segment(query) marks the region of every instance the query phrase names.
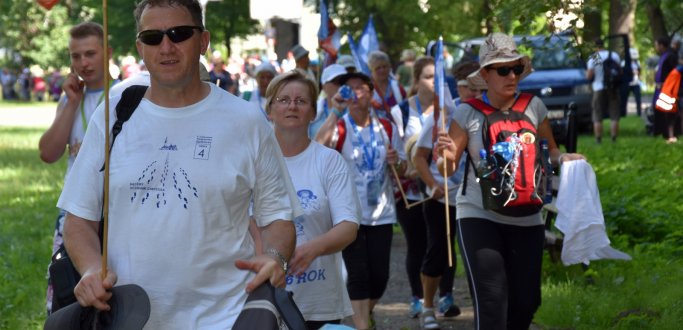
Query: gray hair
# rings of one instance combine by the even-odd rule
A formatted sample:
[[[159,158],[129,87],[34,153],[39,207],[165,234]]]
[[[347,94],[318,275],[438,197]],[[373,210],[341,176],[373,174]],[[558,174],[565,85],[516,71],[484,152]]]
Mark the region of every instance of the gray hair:
[[[368,65],[370,69],[370,70],[374,70],[374,68],[378,66],[381,63],[386,63],[390,65],[391,63],[388,55],[385,53],[381,51],[372,51],[368,56]]]

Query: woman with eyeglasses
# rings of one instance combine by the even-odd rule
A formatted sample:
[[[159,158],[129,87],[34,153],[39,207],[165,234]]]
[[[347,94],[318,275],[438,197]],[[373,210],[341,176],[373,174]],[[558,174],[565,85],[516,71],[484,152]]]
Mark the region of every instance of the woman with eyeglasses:
[[[339,90],[332,100],[332,112],[318,133],[318,141],[337,150],[345,159],[354,178],[362,213],[356,240],[342,251],[348,275],[347,287],[354,313],[353,319],[356,329],[372,329],[371,315],[374,307],[385,291],[389,278],[389,268],[391,244],[393,235],[393,225],[396,221],[396,209],[391,180],[392,170],[388,167],[393,167],[400,176],[405,170],[406,166],[402,143],[395,125],[385,119],[374,117],[370,102],[373,84],[370,77],[360,72],[347,73],[340,77],[340,83],[349,87],[353,93],[345,99]]]
[[[305,318],[308,329],[317,329],[328,323],[339,324],[342,319],[353,314],[342,275],[340,251],[356,238],[360,210],[353,179],[345,160],[336,152],[308,138],[308,125],[316,116],[315,102],[318,92],[316,83],[299,70],[294,70],[273,78],[266,91],[266,111],[274,126],[274,133],[283,154],[304,215],[295,219],[297,245],[289,264],[289,270],[286,278],[287,290],[292,291],[294,299]]]
[[[373,92],[372,105],[380,117],[389,119],[394,121],[390,113],[392,108],[406,98],[406,92],[396,79],[391,76],[392,68],[389,56],[385,53],[381,51],[372,51],[368,57],[368,65],[371,72],[371,76],[374,87]]]
[[[483,208],[482,191],[472,166],[480,162],[479,151],[485,148],[481,132],[487,121],[485,115],[468,103],[463,103],[455,110],[454,119],[447,132],[441,132],[437,144],[437,152],[445,158],[448,176],[455,171],[465,150],[469,153],[470,168],[466,170],[466,181],[458,191],[456,205],[456,221],[462,258],[466,268],[475,312],[475,328],[488,329],[528,329],[535,313],[541,302],[541,271],[545,229],[540,211],[526,216],[509,216]],[[488,36],[480,48],[479,55],[481,67],[467,78],[469,82],[486,90],[478,99],[499,111],[510,109],[519,96],[518,83],[532,71],[529,57],[518,53],[514,39],[498,32]],[[539,98],[533,96],[524,113],[537,129],[535,139],[547,139],[552,162],[557,165],[564,161],[583,159],[581,154],[562,154],[555,143],[547,116],[548,110]],[[520,143],[534,143],[530,138]]]

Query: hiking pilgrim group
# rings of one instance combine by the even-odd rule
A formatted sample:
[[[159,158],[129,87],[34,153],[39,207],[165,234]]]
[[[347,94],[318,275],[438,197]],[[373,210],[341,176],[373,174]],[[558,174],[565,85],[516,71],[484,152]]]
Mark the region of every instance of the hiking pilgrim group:
[[[201,6],[197,0],[142,0],[134,10],[136,31],[130,35],[148,71],[121,83],[107,78],[106,59],[112,54],[105,41],[106,27],[88,21],[70,29],[69,46],[72,72],[66,77],[54,122],[40,140],[41,159],[52,164],[68,149],[69,160],[55,229],[54,254],[66,252],[81,277],[71,293],[76,301],[69,306],[57,301],[56,279],[51,276],[48,291],[48,322],[62,322],[89,307],[103,313],[117,309],[114,301],[140,294],[150,299],[146,317],[133,308],[110,314],[123,319],[123,328],[176,329],[229,329],[235,325],[250,294],[265,283],[290,291],[308,329],[352,326],[357,329],[382,328],[373,313],[392,276],[407,276],[410,288],[408,317],[418,318],[422,329],[438,329],[440,319],[461,314],[453,293],[456,259],[455,243],[459,245],[474,309],[474,326],[478,329],[528,329],[541,300],[541,271],[544,231],[540,211],[544,199],[538,183],[543,161],[553,166],[585,158],[581,154],[561,153],[554,141],[546,107],[539,98],[518,92],[518,83],[532,71],[530,57],[519,53],[512,37],[497,32],[487,36],[479,51],[478,61],[464,61],[451,66],[458,96],[454,99],[446,86],[444,54],[440,40],[434,57],[403,54],[402,85],[392,71],[392,62],[385,52],[374,50],[360,57],[351,37],[352,56],[341,55],[323,68],[319,79],[304,65],[282,73],[266,62],[255,70],[267,75],[247,99],[220,88],[200,63],[209,46],[210,31],[203,23]],[[391,242],[398,223],[407,242],[405,269],[390,269]],[[298,45],[291,50],[297,60],[308,57],[308,50]],[[139,290],[130,294],[116,288],[134,284]],[[333,36],[326,25],[320,42]],[[55,329],[72,323],[52,323]],[[125,118],[120,109],[129,108]],[[545,158],[541,146],[548,146]]]

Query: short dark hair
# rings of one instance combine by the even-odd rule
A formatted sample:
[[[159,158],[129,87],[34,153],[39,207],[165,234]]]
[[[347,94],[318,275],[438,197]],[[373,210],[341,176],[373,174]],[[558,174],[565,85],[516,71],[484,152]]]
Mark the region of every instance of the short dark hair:
[[[469,60],[470,61],[463,61],[454,66],[452,70],[452,73],[456,80],[466,80],[469,75],[474,72],[478,70],[480,66],[478,62]]]
[[[656,42],[661,45],[665,47],[665,48],[669,48],[671,44],[671,39],[665,36],[664,37],[660,37],[656,39]]]
[[[100,24],[93,22],[84,22],[76,25],[71,28],[69,32],[71,39],[83,39],[92,36],[97,37],[102,44],[104,33],[103,28]]]
[[[197,0],[141,0],[136,6],[134,13],[136,24],[136,29],[140,31],[140,21],[142,13],[146,7],[168,7],[175,6],[187,8],[192,18],[194,24],[204,29],[202,13],[202,8]]]

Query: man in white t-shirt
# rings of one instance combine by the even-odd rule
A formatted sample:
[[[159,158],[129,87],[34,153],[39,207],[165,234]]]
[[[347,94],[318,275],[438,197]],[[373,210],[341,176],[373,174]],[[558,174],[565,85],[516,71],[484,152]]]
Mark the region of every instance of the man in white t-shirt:
[[[209,33],[202,25],[201,7],[197,1],[151,4],[145,0],[136,5],[135,15],[138,32],[136,46],[150,73],[150,85],[142,101],[117,137],[111,152],[109,181],[108,268],[103,280],[98,234],[98,226],[103,198],[103,173],[99,171],[105,158],[103,147],[105,138],[104,107],[99,107],[86,134],[80,154],[64,187],[58,205],[68,212],[65,227],[65,241],[68,252],[82,277],[74,291],[80,305],[108,311],[113,285],[136,284],[145,290],[150,299],[151,314],[146,326],[153,329],[230,329],[246,299],[246,294],[268,279],[275,286],[283,286],[288,260],[294,250],[295,238],[292,184],[272,130],[257,111],[243,111],[249,104],[212,84],[201,82],[197,62],[209,45]],[[252,198],[254,218],[260,230],[264,254],[256,256],[254,242],[248,231],[249,221],[248,208]],[[110,100],[110,117],[115,118],[114,108],[119,99]]]
[[[42,136],[39,142],[40,158],[45,162],[50,164],[58,161],[64,153],[65,149],[69,149],[66,176],[69,174],[80,148],[89,121],[96,108],[103,99],[103,92],[105,81],[104,56],[111,56],[111,48],[106,55],[103,49],[103,29],[101,25],[91,22],[87,22],[76,25],[69,30],[70,37],[68,46],[71,62],[71,72],[66,76],[62,85],[64,93],[58,104],[54,121],[48,129]],[[63,245],[63,229],[65,213],[61,210],[56,222],[53,240],[52,255]],[[47,310],[51,314],[53,303],[53,293],[51,279],[48,279]],[[58,302],[57,308],[61,307]]]
[[[618,134],[619,122],[620,115],[619,110],[619,95],[620,91],[618,86],[610,87],[604,85],[604,63],[609,59],[618,65],[622,62],[616,52],[610,51],[604,49],[604,43],[600,38],[595,42],[597,51],[588,58],[586,76],[589,81],[592,80],[593,97],[592,102],[593,111],[592,118],[595,137],[598,144],[601,142],[603,127],[602,123],[604,110],[607,110],[611,121],[611,137],[613,142],[615,142]]]

